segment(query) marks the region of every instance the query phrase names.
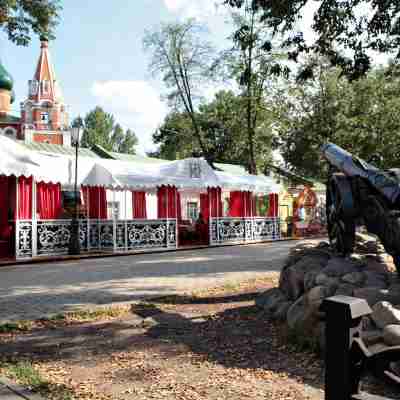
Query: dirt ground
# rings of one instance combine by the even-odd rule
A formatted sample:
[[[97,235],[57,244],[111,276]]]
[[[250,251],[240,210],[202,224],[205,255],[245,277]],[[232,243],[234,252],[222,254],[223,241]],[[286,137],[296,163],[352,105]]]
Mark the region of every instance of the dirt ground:
[[[319,358],[312,353],[301,351],[287,344],[282,334],[282,330],[254,305],[254,299],[258,293],[277,284],[278,275],[246,283],[233,287],[224,287],[192,295],[167,297],[133,306],[131,311],[119,317],[95,322],[54,322],[35,325],[31,331],[23,333],[4,333],[0,335],[0,352],[4,362],[28,360],[40,374],[56,388],[66,388],[73,394],[69,397],[58,395],[56,389],[48,398],[105,399],[164,399],[168,400],[269,399],[290,400],[323,399],[323,366]]]

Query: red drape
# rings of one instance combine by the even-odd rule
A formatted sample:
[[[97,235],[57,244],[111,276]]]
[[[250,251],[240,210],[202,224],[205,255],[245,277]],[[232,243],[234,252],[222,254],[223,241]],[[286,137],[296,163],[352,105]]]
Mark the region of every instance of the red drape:
[[[210,202],[211,210],[211,217],[222,217],[223,211],[222,203],[221,198],[221,189],[219,188],[208,188],[208,194]]]
[[[269,199],[268,216],[271,217],[277,217],[279,213],[279,201],[278,194],[274,193],[270,193],[272,194],[269,194]]]
[[[1,203],[0,212],[0,237],[4,239],[6,235],[8,239],[8,226],[9,228],[8,221],[9,217],[8,213],[9,207],[9,178],[5,176],[0,176],[0,205]]]
[[[136,219],[146,219],[147,217],[146,200],[146,193],[142,191],[132,191],[132,202],[133,218]]]
[[[17,215],[18,219],[32,219],[32,186],[33,182],[32,177],[27,178],[23,176],[18,178],[18,211]]]
[[[158,188],[157,194],[158,214],[158,219],[169,218],[178,218],[178,220],[182,220],[181,211],[181,207],[180,194],[176,187],[162,186]]]
[[[200,195],[200,213],[202,214],[203,220],[207,222],[208,224],[209,218],[209,198],[208,194],[203,193],[201,194]]]
[[[59,217],[61,213],[62,209],[61,190],[61,185],[52,183],[38,182],[37,185],[37,208],[38,218],[43,219],[55,219]]]
[[[230,194],[230,202],[229,217],[250,217],[256,215],[256,200],[250,191],[231,191]]]
[[[82,187],[83,195],[86,205],[88,217],[94,219],[107,219],[107,208],[106,189],[102,187]]]

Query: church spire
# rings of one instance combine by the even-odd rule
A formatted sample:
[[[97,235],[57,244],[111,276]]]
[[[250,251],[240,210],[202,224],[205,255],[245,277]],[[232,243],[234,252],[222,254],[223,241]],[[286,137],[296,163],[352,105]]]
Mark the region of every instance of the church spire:
[[[47,37],[41,36],[41,50],[33,80],[30,81],[29,94],[29,99],[39,102],[45,100],[49,101],[53,103],[62,101],[60,90],[59,90],[53,66],[51,62]]]

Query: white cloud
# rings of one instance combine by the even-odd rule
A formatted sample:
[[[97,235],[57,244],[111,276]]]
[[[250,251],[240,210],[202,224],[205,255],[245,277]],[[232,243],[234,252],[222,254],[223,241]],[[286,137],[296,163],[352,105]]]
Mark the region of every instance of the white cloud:
[[[206,19],[210,17],[215,16],[223,15],[226,11],[226,7],[216,1],[208,0],[163,0],[166,7],[170,12],[178,14],[184,18],[189,18]]]
[[[139,138],[139,146],[138,151],[142,153],[153,148],[151,135],[164,118],[167,113],[167,109],[160,99],[160,94],[149,82],[143,81],[107,81],[103,82],[94,82],[91,89],[92,93],[97,98],[97,103],[107,111],[113,114],[118,122],[126,128],[133,129]]]

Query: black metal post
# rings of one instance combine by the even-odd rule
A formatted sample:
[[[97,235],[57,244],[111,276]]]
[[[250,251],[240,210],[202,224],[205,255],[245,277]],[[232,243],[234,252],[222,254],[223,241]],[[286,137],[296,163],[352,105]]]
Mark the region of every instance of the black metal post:
[[[367,302],[363,299],[345,296],[334,296],[324,300],[320,309],[326,313],[326,337],[325,370],[325,400],[350,400],[352,396],[358,394],[358,381],[353,358],[350,350],[354,339],[359,338],[361,333],[362,317],[371,313],[371,310]]]
[[[74,193],[74,211],[72,219],[71,230],[71,236],[69,248],[69,254],[74,255],[79,255],[80,253],[79,223],[78,200],[77,192],[78,194],[77,185],[78,163],[79,136],[79,129],[75,139],[75,170]]]

